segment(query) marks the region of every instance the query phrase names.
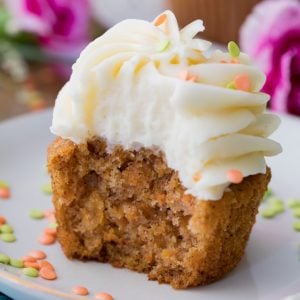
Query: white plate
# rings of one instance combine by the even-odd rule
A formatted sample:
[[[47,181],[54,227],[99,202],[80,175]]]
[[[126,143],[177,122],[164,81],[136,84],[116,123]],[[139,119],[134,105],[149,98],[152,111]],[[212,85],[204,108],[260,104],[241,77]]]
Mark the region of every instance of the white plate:
[[[96,292],[106,291],[112,294],[115,300],[182,300],[241,299],[245,300],[264,299],[276,300],[300,290],[300,268],[298,244],[300,240],[300,233],[293,232],[292,225],[293,220],[290,210],[272,220],[264,220],[259,215],[244,257],[236,269],[229,274],[223,279],[211,285],[179,291],[173,290],[169,285],[160,285],[156,282],[148,281],[146,275],[133,272],[123,269],[116,269],[107,264],[92,262],[85,263],[77,261],[70,261],[64,257],[58,244],[51,246],[42,246],[37,243],[36,239],[46,225],[46,220],[36,221],[28,217],[29,210],[33,208],[45,209],[51,207],[51,198],[42,194],[40,187],[50,180],[44,169],[46,158],[46,150],[48,145],[53,138],[50,134],[48,129],[51,119],[51,110],[35,115],[29,115],[7,121],[0,125],[0,178],[9,182],[12,190],[12,198],[6,201],[0,199],[0,214],[5,215],[15,229],[17,242],[11,244],[0,241],[0,251],[17,258],[21,257],[32,249],[43,249],[48,255],[49,259],[56,267],[59,278],[55,281],[51,282],[38,278],[34,279],[26,278],[19,270],[0,264],[0,290],[14,298],[23,300],[46,299],[76,299],[70,292],[73,286],[80,284],[88,287],[91,293],[86,299],[92,299]],[[285,199],[292,197],[300,197],[300,133],[300,120],[290,117],[283,116],[282,126],[275,135],[276,140],[280,141],[284,149],[283,154],[269,160],[273,173],[271,186],[276,193]]]

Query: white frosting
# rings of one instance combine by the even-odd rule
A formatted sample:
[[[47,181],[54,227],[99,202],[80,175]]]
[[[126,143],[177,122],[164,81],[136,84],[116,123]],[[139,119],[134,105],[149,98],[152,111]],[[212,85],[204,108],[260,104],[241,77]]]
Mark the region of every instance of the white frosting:
[[[227,170],[238,169],[245,176],[266,172],[265,156],[275,155],[282,150],[279,144],[267,138],[279,125],[279,120],[276,116],[264,113],[269,96],[259,92],[265,81],[265,75],[250,63],[249,57],[241,53],[238,63],[221,63],[222,59],[229,62],[231,58],[229,54],[217,50],[208,58],[202,53],[210,47],[210,43],[193,37],[204,29],[202,21],[198,20],[179,31],[176,19],[170,11],[165,11],[166,21],[160,25],[139,20],[126,20],[116,25],[86,47],[73,67],[73,74],[59,94],[56,102],[51,130],[54,134],[70,139],[76,143],[84,142],[92,136],[105,137],[110,145],[120,144],[127,149],[136,149],[140,147],[158,147],[165,155],[168,166],[178,171],[179,177],[187,192],[201,199],[215,200],[221,198],[225,189],[230,183],[227,178]],[[251,81],[251,92],[247,92],[226,88],[227,84],[240,74],[248,74]],[[196,82],[180,79],[178,73],[186,70],[197,77]],[[198,182],[193,178],[196,173],[201,173],[201,178]]]

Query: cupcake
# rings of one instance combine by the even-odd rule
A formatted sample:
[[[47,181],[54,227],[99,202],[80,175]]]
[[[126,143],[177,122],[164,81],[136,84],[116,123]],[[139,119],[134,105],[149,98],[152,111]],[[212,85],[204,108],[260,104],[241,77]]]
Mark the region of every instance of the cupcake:
[[[267,137],[279,126],[278,117],[265,113],[268,95],[259,92],[265,81],[265,75],[252,64],[247,55],[240,53],[236,43],[229,44],[230,54],[216,50],[209,56],[205,55],[211,43],[193,37],[204,29],[202,21],[197,20],[180,30],[173,12],[166,11],[155,19],[152,23],[140,20],[125,20],[116,25],[86,47],[73,67],[72,75],[57,97],[51,130],[57,137],[50,146],[48,152],[48,168],[52,178],[53,198],[58,226],[58,239],[66,256],[70,258],[97,260],[148,274],[149,279],[171,284],[175,289],[207,284],[222,277],[236,266],[243,254],[258,208],[271,176],[270,169],[266,166],[265,157],[279,154],[281,146]]]

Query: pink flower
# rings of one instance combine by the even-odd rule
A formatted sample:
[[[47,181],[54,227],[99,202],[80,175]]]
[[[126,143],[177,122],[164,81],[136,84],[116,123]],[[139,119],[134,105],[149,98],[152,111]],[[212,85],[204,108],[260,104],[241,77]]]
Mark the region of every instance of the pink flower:
[[[36,34],[39,38],[43,47],[48,53],[64,55],[71,60],[75,59],[83,48],[88,42],[89,7],[88,0],[6,0],[6,5],[12,14],[14,25],[20,30],[30,32]]]
[[[271,95],[270,105],[273,110],[289,112],[295,114],[300,115],[300,1],[296,0],[268,0],[262,2],[255,7],[251,15],[247,18],[240,31],[240,40],[242,49],[255,59],[259,65],[265,72],[267,76],[267,80],[263,90]]]

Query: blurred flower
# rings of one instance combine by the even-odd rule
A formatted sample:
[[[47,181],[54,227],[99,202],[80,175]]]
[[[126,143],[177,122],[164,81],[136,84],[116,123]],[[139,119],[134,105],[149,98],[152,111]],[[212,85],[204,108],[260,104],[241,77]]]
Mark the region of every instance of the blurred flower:
[[[89,21],[90,17],[89,12],[89,4],[88,0],[6,0],[6,5],[13,16],[8,28],[12,32],[24,31],[36,34],[39,38],[41,44],[46,53],[56,56],[57,55],[72,62],[76,59],[83,48],[89,42],[88,33]]]
[[[254,58],[267,75],[267,80],[263,90],[272,96],[270,103],[272,109],[279,111],[286,111],[291,113],[300,115],[300,1],[296,0],[266,0],[257,5],[250,16],[246,20],[241,29],[240,34],[241,45],[244,51]]]

